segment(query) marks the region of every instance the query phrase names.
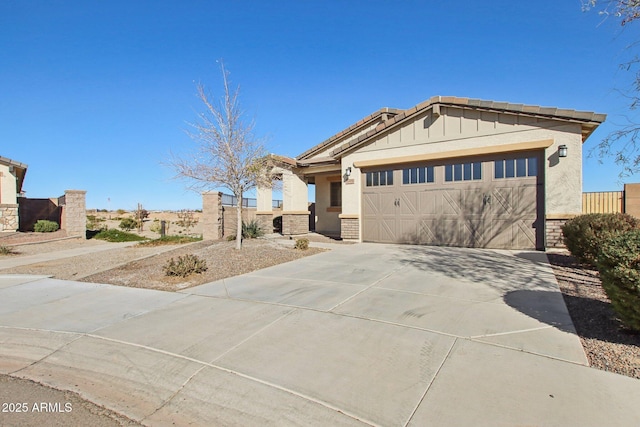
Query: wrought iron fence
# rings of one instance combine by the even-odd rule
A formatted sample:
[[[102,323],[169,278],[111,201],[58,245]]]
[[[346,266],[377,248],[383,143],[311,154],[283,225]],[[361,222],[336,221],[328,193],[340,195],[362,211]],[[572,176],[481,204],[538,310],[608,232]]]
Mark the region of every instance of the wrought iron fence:
[[[221,202],[223,206],[231,206],[235,207],[237,204],[237,197],[227,194],[222,193],[222,197]],[[246,208],[253,208],[257,207],[257,199],[253,198],[242,198],[242,206]],[[282,200],[278,200],[274,199],[272,202],[272,207],[277,209],[282,207]]]

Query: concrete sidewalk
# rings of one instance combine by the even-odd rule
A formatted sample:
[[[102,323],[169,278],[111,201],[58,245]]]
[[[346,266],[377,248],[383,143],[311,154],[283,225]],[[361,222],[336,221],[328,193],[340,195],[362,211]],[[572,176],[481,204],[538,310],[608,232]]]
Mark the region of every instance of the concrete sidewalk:
[[[589,368],[554,278],[543,253],[365,244],[341,246],[329,252],[176,293],[21,276],[0,276],[0,372],[79,392],[88,399],[150,425],[379,425],[383,426],[462,425],[552,425],[565,426],[640,425],[640,381]]]
[[[70,249],[56,251],[54,252],[45,252],[33,255],[8,257],[3,257],[0,261],[0,270],[12,268],[27,265],[41,263],[78,256],[133,246],[140,242],[123,242],[119,243],[106,243],[102,245],[90,246],[82,246]]]

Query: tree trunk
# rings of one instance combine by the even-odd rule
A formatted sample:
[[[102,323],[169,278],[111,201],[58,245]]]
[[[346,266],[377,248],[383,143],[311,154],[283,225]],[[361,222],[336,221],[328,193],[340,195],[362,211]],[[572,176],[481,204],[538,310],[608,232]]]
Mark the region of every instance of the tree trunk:
[[[242,191],[238,194],[236,194],[237,202],[236,207],[237,205],[237,227],[236,240],[236,244],[235,249],[240,250],[242,246],[242,205],[243,193]]]

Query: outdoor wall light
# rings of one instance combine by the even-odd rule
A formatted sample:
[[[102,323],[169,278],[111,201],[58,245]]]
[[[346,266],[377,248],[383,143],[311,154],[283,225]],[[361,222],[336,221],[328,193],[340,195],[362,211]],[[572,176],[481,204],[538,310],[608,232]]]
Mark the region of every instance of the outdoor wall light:
[[[348,178],[351,174],[351,169],[352,171],[351,167],[347,167],[345,171],[345,174]]]
[[[567,153],[568,149],[566,145],[560,145],[558,148],[558,154],[560,158],[562,158],[567,157]]]

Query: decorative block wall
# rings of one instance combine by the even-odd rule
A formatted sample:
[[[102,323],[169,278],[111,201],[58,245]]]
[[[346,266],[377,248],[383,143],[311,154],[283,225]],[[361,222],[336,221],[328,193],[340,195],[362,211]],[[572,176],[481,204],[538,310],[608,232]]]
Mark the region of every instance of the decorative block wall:
[[[67,236],[73,236],[85,239],[86,237],[86,191],[82,190],[65,190],[64,205],[62,212],[62,223],[60,228],[65,229]]]
[[[309,230],[309,212],[303,213],[282,213],[282,235],[297,235],[308,234]]]
[[[203,226],[203,240],[217,240],[223,238],[223,217],[222,196],[222,192],[202,192],[203,206],[201,219]]]
[[[14,232],[18,230],[19,225],[18,208],[18,204],[0,204],[0,232]]]
[[[547,218],[546,221],[546,248],[565,248],[563,240],[563,236],[561,228],[568,219],[567,218],[561,219],[551,219]]]
[[[344,239],[355,240],[359,239],[359,218],[341,218],[341,238]]]

